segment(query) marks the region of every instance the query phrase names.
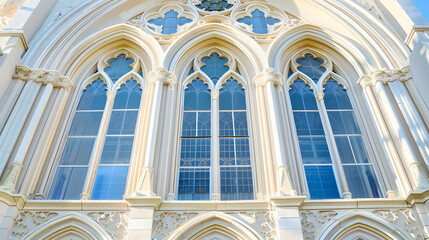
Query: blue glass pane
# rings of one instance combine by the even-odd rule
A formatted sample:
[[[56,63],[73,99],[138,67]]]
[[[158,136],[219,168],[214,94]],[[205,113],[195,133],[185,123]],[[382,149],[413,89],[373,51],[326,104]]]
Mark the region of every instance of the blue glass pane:
[[[351,111],[328,111],[328,115],[332,129],[334,134],[360,134],[360,131],[358,126],[356,123],[353,112]]]
[[[236,157],[236,164],[240,166],[251,165],[250,156],[249,138],[237,138],[235,139]]]
[[[344,170],[349,187],[351,193],[354,198],[378,198],[382,195],[377,183],[374,170],[371,165],[345,165]]]
[[[211,134],[211,113],[209,112],[199,112],[198,115],[198,136],[210,136]]]
[[[80,195],[82,192],[83,185],[86,178],[87,167],[58,167],[56,172],[48,199],[56,199],[61,200],[65,199],[70,200],[76,200],[80,199]]]
[[[201,4],[195,6],[206,11],[222,11],[230,8],[234,5],[228,3],[228,1],[226,0],[201,0]]]
[[[209,200],[210,196],[210,168],[181,168],[179,174],[178,199],[179,200]]]
[[[210,158],[211,138],[193,138],[191,139],[181,139],[181,149],[180,166],[210,166]]]
[[[297,134],[301,136],[304,135],[325,135],[323,127],[320,116],[318,112],[294,112],[294,117],[297,133]]]
[[[141,86],[136,80],[132,79],[121,85],[121,87],[117,92],[114,103],[113,109],[139,109],[142,92]]]
[[[337,186],[332,166],[305,166],[305,171],[306,177],[311,199],[331,199],[340,197]]]
[[[81,96],[77,110],[104,110],[107,97],[106,96],[107,88],[104,82],[100,79],[98,79],[85,88],[87,89],[85,90],[84,90]]]
[[[219,155],[220,165],[236,165],[235,158],[235,153],[234,138],[220,138],[219,141]]]
[[[356,163],[368,163],[369,161],[363,144],[362,137],[360,136],[350,136],[349,138],[350,140],[355,158]]]
[[[69,136],[96,136],[98,132],[99,127],[103,114],[103,112],[77,112],[74,117],[69,133]]]
[[[221,167],[220,171],[220,175],[221,185],[220,183],[221,191],[221,200],[253,200],[253,191],[252,172],[250,167],[241,168],[239,167]]]
[[[94,200],[122,200],[125,189],[127,179],[128,171],[128,166],[99,166],[98,170],[91,199]]]
[[[229,70],[229,67],[224,64],[228,63],[228,59],[226,57],[222,57],[217,53],[212,53],[209,57],[205,57],[200,60],[205,64],[205,65],[200,68],[201,70],[202,71],[208,75],[215,85],[218,80]]]
[[[315,82],[317,83],[317,82],[324,73],[326,70],[326,68],[321,66],[323,64],[323,60],[318,58],[316,58],[311,54],[305,54],[304,58],[297,59],[297,63],[301,65],[298,68],[299,72],[300,71],[309,77]]]
[[[67,141],[65,149],[63,153],[62,158],[59,164],[60,165],[87,165],[89,161],[92,151],[95,138],[69,138]]]
[[[248,136],[249,134],[248,135],[247,117],[246,112],[236,112],[235,111],[234,116],[235,135],[236,136]]]
[[[195,112],[184,112],[183,121],[182,136],[186,137],[191,136],[197,136],[196,133],[196,117],[197,113]]]
[[[177,18],[179,14],[175,11],[173,10],[169,10],[171,11],[166,12],[164,16],[164,18],[159,17],[159,18],[149,20],[148,22],[155,25],[162,26],[162,34],[166,34],[167,35],[177,33],[179,25],[183,25],[187,23],[192,22],[192,20],[184,17]]]
[[[138,115],[138,111],[113,111],[111,115],[111,116],[108,129],[107,134],[130,134],[130,135],[134,134],[137,119]]]
[[[234,136],[234,131],[232,117],[232,112],[220,112],[219,115],[219,136]]]
[[[306,164],[329,164],[332,162],[331,159],[327,143],[325,137],[299,137],[299,144],[303,163]]]
[[[101,164],[129,164],[133,145],[133,141],[134,137],[130,136],[131,137],[119,137],[107,136],[105,140],[104,146],[102,154],[100,161]]]
[[[239,22],[244,23],[248,25],[252,25],[253,29],[253,32],[259,34],[264,34],[268,33],[268,25],[273,25],[279,22],[280,22],[280,20],[275,18],[270,17],[268,18],[265,17],[265,13],[259,10],[260,9],[256,9],[251,13],[252,17],[253,18],[247,17],[246,17],[236,20]]]
[[[105,68],[104,67],[104,72],[109,76],[114,83],[120,78],[133,69],[133,68],[129,66],[135,62],[132,58],[126,58],[126,54],[121,54],[116,58],[110,59],[108,62],[110,66]]]
[[[298,77],[290,87],[289,93],[293,110],[316,110],[318,109],[315,97],[313,91],[310,86],[300,79]]]
[[[336,136],[335,139],[339,155],[342,163],[355,163],[355,159],[354,159],[350,144],[349,140],[347,136]]]
[[[219,109],[222,110],[246,110],[246,104],[245,91],[242,86],[242,85],[238,83],[239,82],[233,79],[228,79],[222,86],[219,92]]]
[[[184,110],[195,110],[193,111],[200,110],[210,110],[211,108],[211,93],[209,89],[208,90],[208,86],[204,81],[197,78],[189,84],[187,86],[185,93],[184,106]]]
[[[339,83],[331,78],[331,79],[328,80],[324,86],[324,99],[325,105],[327,110],[334,109],[343,109],[352,110],[352,106],[347,92],[342,85],[339,85]]]

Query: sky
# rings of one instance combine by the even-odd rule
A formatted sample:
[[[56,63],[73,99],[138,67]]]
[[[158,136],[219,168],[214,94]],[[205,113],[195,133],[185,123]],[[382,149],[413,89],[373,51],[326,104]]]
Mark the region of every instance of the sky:
[[[414,3],[423,15],[424,17],[425,15],[426,20],[429,21],[429,0],[413,0]]]

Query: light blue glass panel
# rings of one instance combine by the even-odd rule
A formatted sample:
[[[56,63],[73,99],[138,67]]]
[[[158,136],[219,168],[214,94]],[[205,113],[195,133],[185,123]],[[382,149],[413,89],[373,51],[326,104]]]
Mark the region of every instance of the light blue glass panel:
[[[95,139],[96,138],[69,138],[67,141],[65,149],[61,160],[59,164],[60,165],[87,165],[91,155],[93,146]]]
[[[332,166],[305,166],[304,168],[311,199],[331,199],[340,197],[337,186]]]
[[[113,108],[114,109],[139,109],[142,93],[141,85],[134,79],[132,79],[128,81],[121,85],[121,87],[117,92],[114,103]]]
[[[197,112],[184,112],[183,119],[182,136],[184,137],[197,136],[197,131],[196,133],[197,128],[197,124],[196,120]]]
[[[78,105],[77,110],[104,110],[107,97],[106,95],[107,89],[107,87],[102,79],[97,79],[97,80],[91,83],[91,85],[87,86],[85,90],[84,90],[82,94]]]
[[[107,136],[105,140],[104,146],[102,154],[100,161],[100,164],[128,164],[130,161],[134,136],[128,136],[127,137],[121,136]]]
[[[253,191],[252,172],[250,167],[220,167],[221,193],[221,200],[252,200],[254,197]]]
[[[301,58],[297,59],[297,63],[301,65],[298,68],[299,72],[300,71],[309,77],[315,82],[317,83],[317,82],[327,69],[325,67],[321,66],[323,64],[323,60],[318,58],[316,58],[311,54],[305,54],[304,58]]]
[[[228,1],[226,0],[201,0],[201,4],[195,5],[199,8],[206,11],[222,11],[230,8],[234,5],[228,3]]]
[[[219,109],[222,110],[246,110],[246,103],[245,90],[244,90],[242,85],[238,83],[239,82],[235,80],[231,78],[231,79],[227,80],[222,86],[219,92]]]
[[[234,114],[231,112],[220,112],[219,115],[219,136],[234,136],[234,129],[232,115]]]
[[[332,129],[333,133],[336,134],[360,134],[360,131],[355,119],[354,115],[352,111],[328,111],[328,115]]]
[[[310,86],[310,85],[307,84],[302,80],[298,78],[298,79],[294,81],[292,85],[290,87],[289,93],[293,110],[318,110],[317,104],[314,95],[313,91]]]
[[[210,196],[210,168],[181,168],[179,174],[178,200],[209,200]]]
[[[247,138],[235,138],[235,145],[236,151],[235,149],[236,159],[236,165],[243,166],[247,165],[248,166],[252,165],[251,164],[250,158],[250,154],[249,139]]]
[[[186,167],[195,166],[200,166],[198,167],[206,166],[210,166],[210,158],[211,138],[192,138],[188,139],[183,137],[181,140],[181,149],[180,166]]]
[[[356,163],[369,163],[368,157],[364,148],[363,139],[362,141],[362,136],[350,136],[349,138],[353,151]]]
[[[252,25],[253,29],[253,32],[257,34],[267,34],[268,32],[268,25],[273,25],[279,22],[280,22],[280,20],[272,17],[265,18],[265,13],[259,10],[260,9],[256,9],[251,13],[252,17],[246,17],[239,19],[237,19],[237,22],[240,22],[248,25]]]
[[[211,113],[209,112],[199,112],[198,115],[198,136],[210,136],[211,134]]]
[[[294,117],[297,133],[297,134],[301,136],[304,135],[324,135],[324,131],[319,112],[294,112]]]
[[[85,179],[86,179],[87,167],[58,167],[53,182],[50,192],[47,199],[56,199],[61,200],[65,199],[72,200],[76,200],[80,199],[80,194],[82,193],[82,189]]]
[[[219,155],[220,165],[236,165],[235,156],[234,138],[220,138],[219,141],[219,151],[220,157]]]
[[[133,69],[130,65],[134,63],[134,59],[130,58],[126,58],[126,54],[122,54],[118,56],[117,57],[117,58],[110,59],[108,62],[110,66],[104,68],[104,71],[110,78],[114,83],[120,78]]]
[[[177,33],[178,29],[178,26],[181,26],[187,23],[192,22],[192,20],[184,17],[178,17],[179,14],[175,11],[173,10],[169,10],[171,11],[166,12],[164,16],[164,18],[159,17],[159,18],[149,20],[148,22],[155,25],[162,26],[162,34],[166,34],[167,35]]]
[[[328,146],[325,137],[299,137],[298,139],[303,163],[306,164],[331,164],[331,159]]]
[[[341,84],[340,86],[338,82],[331,78],[326,83],[323,87],[324,87],[324,99],[325,105],[327,110],[335,109],[348,110],[352,110],[352,106],[349,98],[347,92]]]
[[[186,91],[185,89],[184,110],[186,111],[209,110],[211,109],[211,93],[209,89],[208,88],[208,84],[198,78],[187,85]]]
[[[122,200],[125,189],[127,179],[128,171],[128,166],[99,166],[97,174],[91,199],[94,200]]]
[[[75,116],[72,123],[69,134],[69,136],[96,136],[98,132],[99,127],[103,114],[103,112],[76,112]]]
[[[345,165],[344,170],[349,187],[351,193],[354,198],[378,198],[382,195],[378,186],[376,179],[375,173],[372,165]]]
[[[225,65],[228,63],[228,59],[226,57],[222,57],[217,53],[212,53],[209,57],[205,57],[200,60],[205,64],[205,65],[200,68],[205,74],[210,77],[214,84],[215,85],[220,78],[229,70],[229,67]]]
[[[248,134],[247,117],[246,112],[234,112],[234,120],[235,132],[235,136],[242,136],[244,137],[250,135]]]
[[[355,163],[355,161],[348,137],[346,136],[336,136],[335,139],[339,155],[342,163]]]
[[[114,134],[116,135],[121,134],[134,134],[137,119],[138,115],[138,111],[113,111],[111,115],[110,121],[108,129],[107,134],[111,135]]]

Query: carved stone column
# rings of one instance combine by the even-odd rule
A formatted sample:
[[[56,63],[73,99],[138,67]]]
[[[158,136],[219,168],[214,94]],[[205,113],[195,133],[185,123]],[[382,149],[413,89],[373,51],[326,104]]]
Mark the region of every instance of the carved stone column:
[[[0,137],[0,144],[1,148],[0,155],[0,171],[4,168],[10,156],[12,150],[18,138],[21,129],[25,121],[40,90],[41,86],[45,86],[30,122],[28,127],[25,131],[16,155],[13,160],[13,164],[0,188],[10,192],[15,192],[16,183],[20,174],[27,151],[31,143],[47,104],[50,98],[54,87],[56,87],[68,89],[71,85],[69,79],[60,75],[57,71],[48,71],[39,69],[33,70],[24,66],[17,66],[17,73],[16,78],[22,81],[27,81],[25,94],[20,97],[14,110]]]
[[[285,145],[281,136],[280,133],[281,126],[279,112],[279,108],[277,104],[275,92],[277,86],[282,86],[283,81],[283,77],[273,69],[269,68],[255,77],[254,82],[256,85],[257,91],[261,93],[258,97],[264,96],[264,99],[259,99],[259,101],[263,101],[266,103],[258,105],[265,107],[265,111],[268,115],[266,119],[267,123],[267,130],[271,132],[266,136],[267,145],[265,150],[272,151],[272,159],[276,164],[276,172],[277,187],[276,191],[279,196],[292,196],[296,195],[296,191],[293,189],[286,162]]]
[[[151,101],[150,117],[147,134],[146,147],[142,157],[143,163],[143,170],[141,178],[139,178],[138,186],[137,186],[135,194],[142,196],[154,196],[153,190],[153,186],[154,172],[153,165],[155,158],[156,145],[158,133],[159,118],[159,114],[162,100],[163,88],[164,84],[173,88],[176,83],[176,79],[173,73],[169,72],[163,68],[159,68],[149,74],[149,83],[150,81],[149,91],[152,92],[152,98],[146,100]]]

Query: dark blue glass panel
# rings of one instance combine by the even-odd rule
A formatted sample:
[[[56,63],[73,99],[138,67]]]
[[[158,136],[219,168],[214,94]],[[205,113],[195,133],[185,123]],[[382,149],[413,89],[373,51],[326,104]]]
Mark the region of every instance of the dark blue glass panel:
[[[133,145],[133,141],[134,137],[132,136],[125,137],[123,136],[107,136],[105,140],[104,146],[102,154],[100,161],[101,164],[129,164]]]
[[[340,197],[337,186],[332,166],[305,166],[305,171],[306,177],[311,199],[331,199]]]
[[[211,113],[209,112],[199,112],[198,115],[198,136],[210,136],[211,134]]]
[[[184,166],[188,167],[193,166],[210,166],[210,158],[211,138],[195,138],[187,139],[181,138],[181,149],[180,166]]]
[[[107,97],[106,98],[107,87],[104,82],[103,80],[99,79],[91,83],[91,85],[87,86],[85,91],[84,89],[78,105],[77,110],[104,110]]]
[[[351,193],[354,198],[378,198],[382,195],[378,186],[376,179],[375,173],[372,165],[344,165],[344,170],[349,187]]]
[[[183,121],[182,136],[185,137],[193,136],[197,136],[196,129],[197,125],[196,124],[196,119],[197,113],[195,112],[184,112]]]
[[[114,83],[120,78],[133,69],[133,68],[129,66],[135,61],[131,58],[126,58],[126,54],[122,54],[115,58],[114,58],[108,61],[108,62],[110,66],[105,68],[104,67],[104,72],[109,76]]]
[[[250,166],[251,164],[250,158],[250,154],[249,139],[247,138],[235,138],[235,145],[236,151],[235,149],[236,157],[236,165],[243,166]]]
[[[201,0],[201,4],[197,5],[196,6],[201,9],[207,11],[222,11],[230,8],[234,5],[228,3],[228,1],[226,0]]]
[[[323,127],[320,116],[318,112],[294,112],[294,117],[297,133],[297,134],[301,136],[304,135],[325,135]]]
[[[125,189],[125,187],[127,180],[128,170],[128,166],[99,166],[98,170],[91,199],[94,200],[122,200]]]
[[[352,106],[347,92],[342,85],[338,85],[340,84],[332,78],[328,80],[324,86],[324,99],[325,105],[327,110],[335,109],[352,110]]]
[[[220,176],[221,184],[220,182],[221,192],[221,200],[250,200],[254,199],[253,192],[252,172],[250,167],[221,167],[220,172]]]
[[[179,172],[178,200],[210,200],[210,168],[181,168]]]
[[[142,93],[141,85],[134,79],[131,79],[121,86],[121,87],[117,92],[115,98],[113,109],[139,109]]]
[[[234,112],[234,120],[235,132],[235,136],[246,136],[250,135],[248,133],[247,119],[246,112]]]
[[[219,136],[234,136],[234,129],[233,125],[232,112],[220,112],[219,115]]]
[[[315,82],[317,83],[317,82],[324,73],[326,70],[326,68],[321,66],[323,64],[323,60],[318,58],[316,58],[311,54],[305,54],[304,58],[297,59],[297,63],[301,65],[298,68],[299,72],[300,71],[309,77]]]
[[[222,85],[222,87],[219,92],[219,109],[222,110],[246,110],[246,102],[245,91],[242,86],[242,85],[238,83],[239,82],[233,79],[230,79],[224,82],[226,83]]]
[[[74,117],[69,133],[69,136],[96,136],[98,132],[99,127],[103,114],[103,112],[77,112]]]
[[[259,10],[260,9],[256,9],[251,13],[252,17],[253,18],[247,17],[245,17],[237,20],[237,22],[240,22],[248,25],[252,25],[253,27],[253,32],[257,34],[264,34],[268,33],[268,25],[273,25],[279,22],[280,22],[280,20],[275,18],[270,17],[268,18],[265,17],[265,13]]]
[[[130,135],[134,134],[137,119],[138,115],[138,111],[113,111],[111,115],[110,121],[108,129],[107,134],[113,134],[117,135],[130,134]]]
[[[347,136],[337,136],[336,135],[335,140],[337,146],[338,152],[340,156],[341,161],[343,164],[347,163],[351,163],[351,164],[355,163],[355,159],[354,159],[349,140]]]
[[[235,158],[235,153],[234,138],[220,138],[219,141],[219,155],[220,165],[236,165]]]
[[[93,146],[95,139],[96,138],[69,138],[67,141],[65,149],[61,160],[59,164],[60,165],[87,165],[89,161],[92,151]]]
[[[61,200],[65,199],[70,200],[76,200],[80,199],[80,194],[81,194],[85,179],[86,179],[87,167],[58,167],[55,176],[53,180],[53,185],[51,188],[50,194],[48,195],[48,199],[52,199]]]
[[[161,17],[154,19],[148,21],[148,22],[155,25],[162,26],[162,34],[166,34],[167,35],[177,33],[178,29],[178,27],[187,23],[192,22],[192,20],[184,17],[178,17],[179,14],[175,11],[173,10],[169,10],[171,11],[166,12],[163,19]]]
[[[355,158],[355,161],[358,163],[369,163],[368,157],[364,148],[364,145],[362,140],[362,136],[351,136],[349,137]]]
[[[293,110],[318,110],[316,99],[315,99],[313,91],[310,86],[300,79],[298,77],[290,87],[289,93]]]
[[[353,112],[351,111],[328,111],[328,115],[332,129],[334,134],[360,134],[360,131],[358,126],[356,123]]]
[[[332,162],[331,159],[327,143],[325,137],[299,137],[299,144],[303,163],[306,164],[329,164]]]
[[[211,94],[207,84],[203,81],[198,78],[187,85],[186,91],[185,89],[184,109],[185,111],[210,110],[211,108]]]
[[[228,63],[228,59],[226,57],[222,57],[217,53],[212,53],[209,57],[205,57],[200,60],[205,64],[205,65],[200,68],[213,82],[214,86],[220,78],[229,70],[229,67],[224,64]]]

